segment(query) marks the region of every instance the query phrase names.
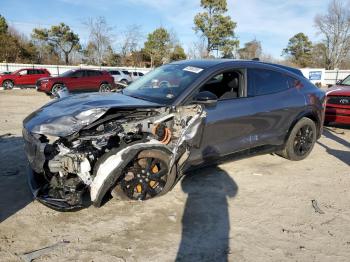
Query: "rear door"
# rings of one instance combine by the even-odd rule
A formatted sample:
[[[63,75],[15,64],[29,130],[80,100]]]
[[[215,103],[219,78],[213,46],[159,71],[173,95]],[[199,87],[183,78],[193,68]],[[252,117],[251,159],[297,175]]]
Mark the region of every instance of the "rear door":
[[[65,78],[65,83],[69,88],[70,90],[75,91],[82,91],[88,89],[86,86],[87,86],[87,83],[86,70],[76,70],[69,78],[68,76],[66,80]]]
[[[40,69],[36,69],[36,73],[37,75],[35,77],[35,84],[37,80],[41,78],[49,76],[49,74],[44,70]]]
[[[284,140],[289,129],[293,122],[304,109],[305,101],[304,97],[297,87],[300,83],[300,82],[287,74],[276,70],[260,68],[248,68],[248,87],[249,91],[248,95],[250,98],[246,106],[251,107],[250,118],[254,127],[251,138],[251,146],[254,147],[264,145],[280,145],[284,143]]]
[[[102,72],[95,70],[87,70],[87,86],[89,89],[90,90],[95,90],[93,91],[99,90],[99,87],[101,83],[102,73]]]

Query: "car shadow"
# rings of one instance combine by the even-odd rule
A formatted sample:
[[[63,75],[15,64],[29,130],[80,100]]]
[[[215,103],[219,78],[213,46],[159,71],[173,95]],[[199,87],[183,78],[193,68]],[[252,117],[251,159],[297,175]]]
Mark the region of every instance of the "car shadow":
[[[208,167],[193,172],[189,175],[185,176],[181,183],[182,188],[188,195],[182,220],[182,238],[177,254],[176,261],[228,261],[229,246],[230,220],[228,202],[228,198],[232,198],[236,196],[238,189],[237,185],[227,172],[218,167]]]
[[[9,136],[0,138],[0,223],[2,222],[29,204],[33,200],[27,184],[26,175],[26,160],[23,148],[23,139],[20,137],[15,137]]]
[[[349,150],[342,150],[334,149],[323,143],[319,141],[317,143],[321,146],[326,149],[327,153],[332,155],[337,158],[341,161],[348,165],[350,165],[350,143],[346,140],[338,136],[336,131],[326,127],[323,132],[323,136],[345,146]]]

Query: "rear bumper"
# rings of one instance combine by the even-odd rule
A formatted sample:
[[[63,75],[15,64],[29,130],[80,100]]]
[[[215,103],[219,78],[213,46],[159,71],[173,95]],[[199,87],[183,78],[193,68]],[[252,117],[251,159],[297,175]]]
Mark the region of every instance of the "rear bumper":
[[[334,122],[344,124],[350,124],[350,107],[344,106],[339,107],[327,105],[325,116],[325,121],[328,122]]]

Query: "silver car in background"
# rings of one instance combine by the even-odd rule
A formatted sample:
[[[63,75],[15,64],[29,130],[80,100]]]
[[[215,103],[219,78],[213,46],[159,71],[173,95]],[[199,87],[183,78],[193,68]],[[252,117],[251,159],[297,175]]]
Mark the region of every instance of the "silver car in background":
[[[129,72],[125,70],[109,70],[109,72],[112,76],[114,78],[114,82],[117,83],[121,83],[127,85],[133,81],[131,77]]]
[[[144,73],[140,72],[139,72],[133,71],[135,72],[130,72],[130,75],[132,79],[132,81],[134,81],[138,79],[143,76],[144,76]]]

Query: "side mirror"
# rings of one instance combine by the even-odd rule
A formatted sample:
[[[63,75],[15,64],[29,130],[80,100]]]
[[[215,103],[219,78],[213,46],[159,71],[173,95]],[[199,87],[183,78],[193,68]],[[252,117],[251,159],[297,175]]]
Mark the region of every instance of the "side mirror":
[[[337,85],[341,84],[343,80],[338,80],[336,83]]]
[[[207,91],[204,91],[199,93],[194,97],[193,101],[196,103],[205,105],[210,106],[215,106],[217,102],[218,98],[216,95],[211,92]]]

